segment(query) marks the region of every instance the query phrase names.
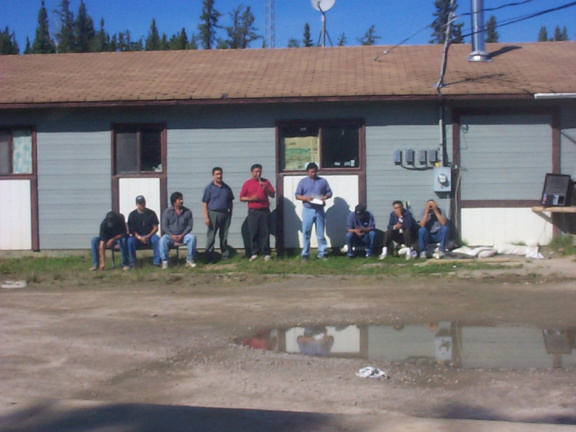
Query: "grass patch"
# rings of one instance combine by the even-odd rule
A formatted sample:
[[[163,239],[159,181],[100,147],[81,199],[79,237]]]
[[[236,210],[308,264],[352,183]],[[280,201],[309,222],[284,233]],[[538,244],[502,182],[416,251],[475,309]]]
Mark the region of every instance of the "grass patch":
[[[570,235],[565,235],[553,238],[548,247],[555,253],[563,256],[576,255],[576,246],[574,243],[574,236]]]

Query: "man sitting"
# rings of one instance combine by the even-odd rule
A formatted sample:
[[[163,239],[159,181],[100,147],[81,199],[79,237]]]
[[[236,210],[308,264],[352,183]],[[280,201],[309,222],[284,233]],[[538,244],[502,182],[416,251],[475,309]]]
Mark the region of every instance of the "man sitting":
[[[132,236],[128,238],[129,266],[131,268],[135,267],[136,255],[136,250],[147,245],[151,246],[153,250],[153,263],[156,267],[160,265],[159,243],[159,237],[157,234],[159,222],[157,215],[154,211],[146,207],[146,201],[144,196],[140,195],[136,197],[136,206],[138,207],[129,214],[128,223],[129,232]]]
[[[360,204],[355,207],[355,211],[350,213],[347,219],[347,232],[345,237],[347,246],[347,256],[351,259],[354,255],[354,246],[361,245],[365,247],[366,258],[370,257],[372,254],[375,236],[375,223],[374,218],[371,212],[367,211],[364,205]]]
[[[381,254],[379,258],[381,260],[385,259],[388,254],[392,252],[392,242],[405,245],[408,249],[406,253],[406,259],[408,260],[412,258],[412,239],[413,231],[416,225],[410,212],[404,208],[402,202],[399,200],[392,202],[393,210],[390,214],[389,221],[385,235],[384,242],[384,246]]]
[[[432,242],[440,244],[438,251],[434,253],[434,258],[441,259],[444,255],[446,251],[446,245],[449,238],[450,231],[447,223],[448,221],[443,210],[439,208],[434,200],[429,200],[426,204],[424,209],[421,214],[419,223],[420,227],[418,231],[418,237],[420,254],[420,258],[427,258],[427,245]]]

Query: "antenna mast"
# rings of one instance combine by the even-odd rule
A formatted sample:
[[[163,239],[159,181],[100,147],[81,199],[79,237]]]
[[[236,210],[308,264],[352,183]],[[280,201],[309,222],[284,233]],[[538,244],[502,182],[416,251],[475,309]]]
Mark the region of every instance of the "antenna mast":
[[[265,0],[265,42],[267,48],[275,48],[275,0]]]

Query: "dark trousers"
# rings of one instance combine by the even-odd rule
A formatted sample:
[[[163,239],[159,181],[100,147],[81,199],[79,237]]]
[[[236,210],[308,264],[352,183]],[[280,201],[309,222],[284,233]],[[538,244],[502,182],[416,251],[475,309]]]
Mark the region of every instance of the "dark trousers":
[[[393,241],[397,243],[406,245],[408,247],[412,247],[412,234],[411,230],[404,230],[401,234],[399,230],[387,230],[385,234],[384,243],[384,247],[388,249],[388,253],[390,254],[393,252],[392,247],[392,243]]]
[[[270,211],[267,207],[266,209],[248,209],[248,223],[250,234],[252,251],[250,252],[254,255],[260,254],[269,255],[271,253],[269,240],[270,232]]]
[[[219,234],[220,248],[223,259],[228,259],[230,254],[228,246],[227,239],[231,217],[229,212],[221,212],[208,210],[208,216],[211,224],[207,231],[206,252],[208,259],[211,259],[214,251],[214,247],[217,233]]]

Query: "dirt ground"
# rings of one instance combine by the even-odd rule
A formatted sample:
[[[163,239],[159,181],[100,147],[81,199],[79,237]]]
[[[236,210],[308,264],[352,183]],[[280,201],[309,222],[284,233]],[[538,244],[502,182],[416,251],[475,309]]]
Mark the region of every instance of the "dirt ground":
[[[434,419],[471,419],[547,425],[542,430],[556,430],[556,425],[576,425],[576,369],[463,369],[437,364],[410,364],[358,358],[322,358],[253,349],[234,343],[263,329],[319,325],[386,325],[448,321],[524,324],[556,328],[576,328],[576,264],[573,258],[556,258],[548,260],[514,262],[508,270],[457,271],[452,275],[440,277],[329,277],[268,275],[259,277],[242,275],[197,276],[192,270],[173,275],[173,282],[163,286],[147,281],[128,286],[95,285],[91,286],[29,286],[23,289],[0,289],[0,431],[104,431],[108,432],[206,430],[379,430],[391,419]],[[386,371],[390,379],[361,379],[354,374],[369,364]],[[437,430],[425,426],[386,430]],[[449,430],[478,430],[466,425]],[[150,418],[163,418],[161,427]]]

